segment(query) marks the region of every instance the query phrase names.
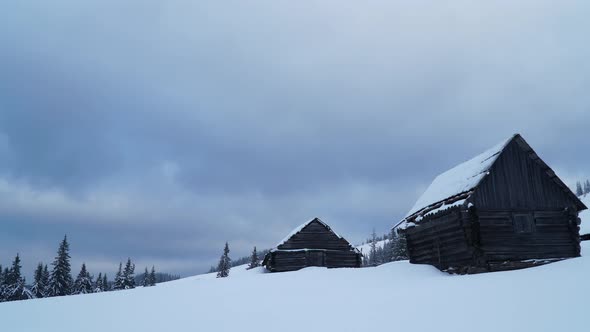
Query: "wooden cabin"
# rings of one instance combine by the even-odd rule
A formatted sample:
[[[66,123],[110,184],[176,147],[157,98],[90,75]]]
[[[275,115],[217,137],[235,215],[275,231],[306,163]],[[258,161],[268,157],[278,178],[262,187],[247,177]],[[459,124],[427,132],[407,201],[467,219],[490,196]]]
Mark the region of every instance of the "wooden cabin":
[[[411,263],[431,264],[442,270],[458,273],[472,273],[513,269],[531,266],[580,255],[580,242],[578,213],[587,208],[570,189],[559,179],[551,168],[540,158],[520,135],[516,134],[487,151],[464,163],[438,176],[419,199],[403,220],[397,226],[399,232],[404,232],[407,238],[408,251]]]
[[[314,266],[333,268],[347,267],[352,268],[357,268],[361,266],[361,253],[342,237],[337,234],[326,224],[318,218],[314,218],[295,229],[273,249],[266,255],[262,263],[269,271],[273,272],[294,271],[302,268]]]

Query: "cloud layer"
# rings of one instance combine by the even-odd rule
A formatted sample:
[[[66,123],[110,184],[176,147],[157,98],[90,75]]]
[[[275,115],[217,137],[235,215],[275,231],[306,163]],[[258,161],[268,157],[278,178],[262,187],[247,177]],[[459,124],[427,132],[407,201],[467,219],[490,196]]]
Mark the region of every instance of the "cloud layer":
[[[71,240],[75,265],[85,260],[93,271],[112,271],[118,261],[131,256],[140,264],[155,264],[165,270],[186,275],[200,271],[215,262],[224,241],[230,241],[234,255],[246,255],[252,246],[270,247],[296,225],[318,215],[354,242],[361,242],[373,228],[383,232],[401,217],[435,175],[519,131],[568,183],[587,176],[586,128],[590,122],[590,49],[586,40],[588,3],[579,0],[556,4],[551,1],[498,2],[494,3],[370,1],[361,3],[334,1],[227,1],[85,1],[60,0],[51,2],[23,1],[7,4],[0,16],[0,223],[0,262],[7,263],[18,250],[30,270],[37,260],[50,261],[61,237],[67,232]]]

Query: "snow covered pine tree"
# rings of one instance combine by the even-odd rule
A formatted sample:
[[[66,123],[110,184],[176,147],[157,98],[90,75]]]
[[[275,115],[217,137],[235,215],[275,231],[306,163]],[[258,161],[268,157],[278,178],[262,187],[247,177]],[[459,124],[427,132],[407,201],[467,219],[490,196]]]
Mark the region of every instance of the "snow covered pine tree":
[[[111,290],[108,282],[107,274],[105,273],[103,276],[103,280],[102,285],[103,287],[103,291],[109,291]]]
[[[93,290],[94,293],[99,293],[104,291],[103,278],[102,273],[99,273],[99,274],[95,282]]]
[[[54,266],[50,276],[49,285],[48,296],[59,296],[70,295],[72,290],[73,282],[71,274],[71,269],[69,251],[69,246],[66,235],[64,238],[59,247],[57,256],[52,264]]]
[[[377,236],[375,230],[373,229],[371,236],[370,250],[369,255],[369,266],[376,266],[380,264],[378,264],[377,253]]]
[[[120,262],[118,270],[115,277],[114,282],[112,289],[115,290],[120,290],[124,289],[123,275],[122,268],[122,263]]]
[[[72,294],[84,294],[93,293],[93,286],[92,277],[87,270],[85,263],[83,263],[80,271],[74,283],[74,288]]]
[[[31,290],[32,294],[37,298],[43,298],[47,296],[48,285],[49,279],[49,273],[47,269],[47,265],[39,263],[34,273],[34,281]]]
[[[2,266],[0,263],[0,303],[5,301],[4,294],[4,290],[5,286],[4,282],[5,280],[5,273],[3,269],[2,270]]]
[[[43,291],[44,297],[48,297],[49,295],[50,279],[50,275],[47,264],[44,264],[43,272],[42,275],[42,279],[41,279],[44,286]]]
[[[152,267],[149,278],[149,286],[155,286],[157,281],[156,279],[156,275],[155,268],[153,265]]]
[[[135,288],[135,276],[134,274],[135,266],[131,261],[129,257],[123,272],[123,289],[131,289]]]
[[[219,262],[217,270],[217,278],[221,278],[228,277],[229,275],[230,270],[231,266],[231,260],[229,257],[229,251],[230,253],[229,247],[227,241],[225,244],[224,250]]]
[[[149,273],[147,267],[145,267],[144,273],[142,277],[142,285],[143,287],[147,287],[150,286],[150,282],[149,277],[150,279]]]
[[[22,277],[21,272],[20,258],[18,254],[17,254],[14,260],[10,269],[4,272],[4,282],[3,293],[2,298],[6,301],[13,301],[29,299],[34,298],[34,296],[30,290],[26,288],[25,283],[25,279]]]
[[[407,250],[407,241],[405,233],[401,232],[403,233],[396,234],[395,240],[393,248],[393,261],[407,260],[409,258]]]
[[[250,258],[250,262],[248,266],[248,269],[251,269],[259,266],[260,265],[260,261],[258,257],[256,246],[255,246],[252,253]]]
[[[576,182],[576,195],[579,197],[583,195],[584,193],[580,182],[578,182],[580,181]]]

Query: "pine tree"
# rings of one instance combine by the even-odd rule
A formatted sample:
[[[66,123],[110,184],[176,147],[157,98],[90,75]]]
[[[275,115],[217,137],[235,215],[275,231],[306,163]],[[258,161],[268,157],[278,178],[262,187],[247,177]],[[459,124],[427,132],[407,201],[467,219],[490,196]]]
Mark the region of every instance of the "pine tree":
[[[2,276],[2,282],[0,285],[0,298],[4,303],[4,301],[8,301],[9,291],[9,281],[10,269],[7,267],[3,269]]]
[[[142,277],[142,286],[145,287],[151,286],[150,285],[150,276],[147,267],[145,267],[143,276]]]
[[[260,266],[260,261],[258,257],[256,246],[255,245],[250,258],[250,262],[248,266],[248,269],[252,269],[256,267]]]
[[[45,290],[47,286],[48,285],[44,284],[43,271],[43,267],[44,267],[42,263],[39,263],[34,273],[34,280],[33,284],[31,288],[31,292],[33,293],[36,298],[41,298],[45,297]]]
[[[119,290],[124,289],[124,285],[122,268],[122,264],[120,261],[118,272],[117,272],[115,277],[114,282],[112,289],[115,290]]]
[[[10,272],[9,268],[5,267],[3,271],[0,271],[1,276],[0,291],[0,301],[2,302],[7,301],[7,297],[8,285],[7,279],[8,277]]]
[[[57,256],[52,264],[54,266],[50,276],[48,295],[51,296],[62,296],[71,294],[73,285],[73,282],[71,274],[71,270],[69,250],[69,246],[66,235],[64,238],[59,247]]]
[[[578,182],[580,181],[576,182],[576,195],[579,197],[583,195],[584,193],[580,182]]]
[[[388,241],[385,243],[384,248],[384,253],[386,257],[386,262],[390,262],[394,261],[395,255],[395,249],[396,241],[398,240],[397,237],[395,230],[392,230],[389,235],[388,237]]]
[[[385,258],[384,252],[384,248],[383,246],[379,246],[377,249],[376,261],[376,265],[380,265],[384,263],[385,263],[384,256]]]
[[[408,253],[407,250],[407,243],[406,236],[404,232],[401,232],[397,234],[396,241],[394,247],[394,255],[393,259],[394,261],[405,260],[409,259]]]
[[[123,289],[131,289],[135,288],[135,276],[134,274],[135,266],[131,261],[129,257],[123,272]]]
[[[93,286],[92,277],[87,270],[85,263],[83,263],[80,271],[76,279],[74,284],[74,288],[72,294],[87,294],[93,292]]]
[[[5,299],[4,296],[4,285],[5,277],[4,279],[5,274],[2,268],[2,266],[0,263],[0,304],[2,301],[3,303]]]
[[[99,273],[99,274],[95,282],[93,292],[95,293],[99,293],[105,291],[103,283],[103,278],[102,273]]]
[[[586,180],[584,184],[584,189],[583,187],[584,195],[588,195],[586,194],[590,193],[590,180]]]
[[[103,287],[103,291],[110,291],[110,287],[108,281],[107,275],[106,272],[103,276],[103,282],[102,280]]]
[[[19,293],[20,282],[22,278],[21,274],[21,270],[20,259],[19,254],[17,254],[8,273],[5,276],[5,283],[7,287],[6,292],[6,300],[11,301],[18,300],[17,295]]]
[[[217,278],[221,278],[228,277],[229,275],[230,270],[231,266],[231,260],[229,256],[229,251],[230,253],[229,247],[227,242],[226,242],[223,253],[220,259],[217,270],[218,270],[217,277]]]
[[[50,279],[50,274],[48,268],[49,267],[45,264],[43,268],[42,276],[41,280],[43,287],[42,292],[44,297],[47,297],[49,293]]]
[[[149,285],[151,286],[155,286],[157,282],[156,277],[155,267],[153,265],[152,268],[150,272],[149,281]]]
[[[5,270],[4,281],[4,293],[3,297],[5,301],[12,301],[28,299],[35,297],[25,286],[25,280],[22,276],[21,271],[21,263],[20,256],[17,254],[12,264],[11,268],[6,272]]]
[[[372,266],[377,266],[377,237],[374,228],[371,237],[371,239],[369,257],[369,265]]]
[[[368,267],[369,265],[369,255],[365,254],[362,254],[362,263],[361,263],[363,267]]]

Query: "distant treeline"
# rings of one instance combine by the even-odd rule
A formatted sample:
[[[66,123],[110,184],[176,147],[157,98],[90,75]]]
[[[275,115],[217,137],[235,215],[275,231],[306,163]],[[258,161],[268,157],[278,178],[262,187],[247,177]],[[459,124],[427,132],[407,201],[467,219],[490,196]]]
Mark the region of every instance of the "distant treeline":
[[[156,272],[155,277],[156,283],[162,283],[177,280],[181,278],[180,275],[166,273]],[[135,283],[138,285],[142,285],[143,281],[143,274],[139,275],[135,275]]]
[[[403,232],[399,234],[393,229],[389,234],[378,237],[374,230],[367,243],[370,244],[370,250],[368,254],[363,253],[363,267],[376,266],[391,262],[409,259],[407,251],[407,241]],[[376,244],[380,241],[385,241],[382,247]]]
[[[94,293],[130,289],[140,286],[146,287],[153,286],[157,283],[178,279],[180,276],[163,273],[156,273],[154,265],[149,272],[146,266],[143,274],[135,276],[135,266],[129,258],[124,267],[121,262],[113,281],[109,281],[106,273],[99,273],[96,278],[87,271],[86,264],[82,264],[80,271],[75,279],[72,277],[69,250],[69,244],[65,236],[59,247],[58,252],[50,270],[46,264],[39,263],[34,272],[34,279],[32,284],[28,285],[21,271],[21,261],[18,253],[11,265],[3,269],[0,264],[0,302],[60,296]]]
[[[237,259],[237,260],[232,261],[232,265],[231,266],[233,267],[246,264],[251,263],[252,259],[252,253],[251,255],[242,257]],[[262,257],[263,258],[271,250],[267,249],[259,252],[257,252],[258,257]]]
[[[587,195],[589,192],[590,194],[590,180],[586,180],[581,182],[579,181],[576,182],[576,189],[575,191],[577,196],[579,197]]]

